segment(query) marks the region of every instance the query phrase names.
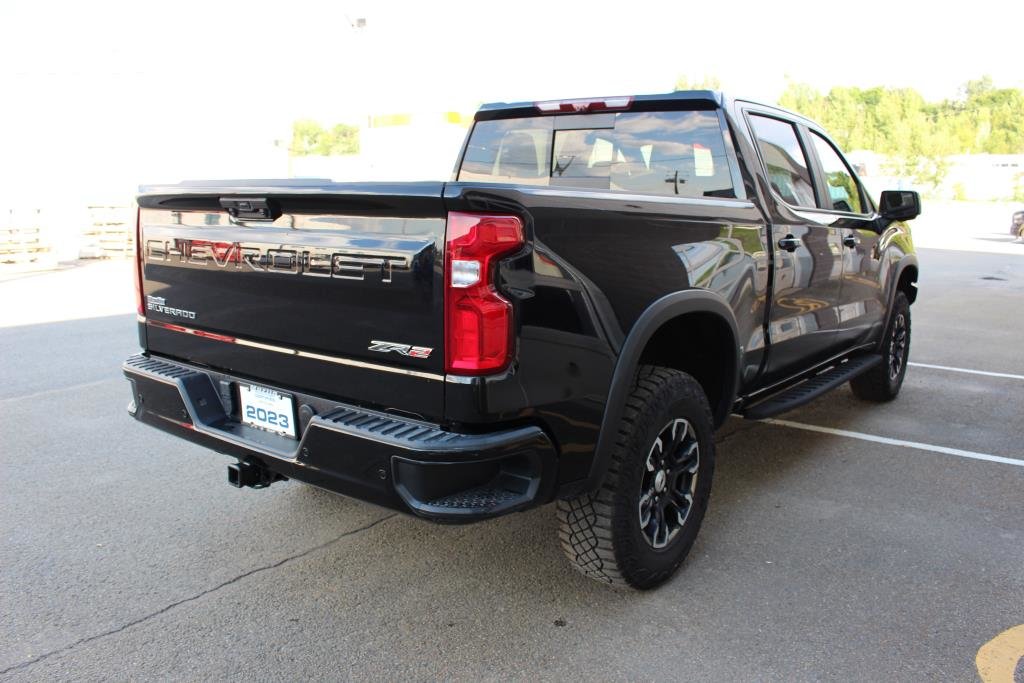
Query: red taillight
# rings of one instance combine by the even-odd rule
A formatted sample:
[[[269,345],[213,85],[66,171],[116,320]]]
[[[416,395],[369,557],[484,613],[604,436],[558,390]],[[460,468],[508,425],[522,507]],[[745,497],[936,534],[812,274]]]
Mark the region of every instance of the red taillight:
[[[141,316],[145,316],[145,307],[143,297],[143,291],[142,280],[143,276],[142,259],[143,248],[141,242],[141,209],[137,208],[135,232],[134,286],[137,310],[137,314]]]
[[[559,100],[539,102],[535,103],[536,108],[543,113],[576,113],[623,110],[628,109],[632,102],[632,96],[623,96],[621,97],[612,97],[588,99]]]
[[[512,305],[498,293],[494,285],[494,273],[499,259],[524,244],[522,221],[514,215],[490,215],[450,212],[448,216],[445,267],[445,346],[446,372],[469,375],[496,372],[506,368],[511,359],[513,344]]]

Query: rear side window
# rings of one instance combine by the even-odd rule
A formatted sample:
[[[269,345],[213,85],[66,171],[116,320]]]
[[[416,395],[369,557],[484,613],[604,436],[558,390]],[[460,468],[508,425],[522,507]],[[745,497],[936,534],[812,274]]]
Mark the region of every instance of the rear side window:
[[[550,149],[553,129],[552,119],[539,118],[500,120],[476,123],[459,172],[459,180],[490,180],[523,184],[547,184],[551,154]]]
[[[861,197],[856,180],[846,163],[831,144],[812,130],[811,137],[821,164],[829,194],[829,201],[824,208],[831,208],[835,210],[856,213],[864,213]]]
[[[765,116],[751,115],[750,119],[772,188],[786,202],[795,206],[817,208],[815,196],[807,159],[794,127],[791,123]]]
[[[717,111],[642,112],[566,117],[534,117],[476,122],[458,176],[459,181],[495,182],[594,188],[693,198],[708,197],[735,198],[735,194],[726,147]]]

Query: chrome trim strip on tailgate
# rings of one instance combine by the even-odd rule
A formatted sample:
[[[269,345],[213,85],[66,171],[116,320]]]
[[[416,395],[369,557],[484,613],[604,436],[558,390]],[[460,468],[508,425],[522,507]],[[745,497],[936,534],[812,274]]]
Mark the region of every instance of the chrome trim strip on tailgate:
[[[173,323],[165,323],[146,319],[146,324],[161,329],[197,336],[201,338],[235,344],[243,346],[316,360],[331,362],[336,364],[411,376],[436,381],[445,381],[445,375],[389,366],[351,359],[300,350],[276,345],[267,344],[230,335],[209,332]]]

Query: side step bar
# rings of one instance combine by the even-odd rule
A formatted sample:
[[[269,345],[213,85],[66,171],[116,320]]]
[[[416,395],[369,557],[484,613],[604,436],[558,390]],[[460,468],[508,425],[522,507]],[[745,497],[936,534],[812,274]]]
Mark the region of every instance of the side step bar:
[[[757,420],[775,416],[789,411],[813,400],[881,363],[883,357],[877,353],[856,357],[836,365],[821,373],[768,397],[741,411],[741,413],[746,419]]]

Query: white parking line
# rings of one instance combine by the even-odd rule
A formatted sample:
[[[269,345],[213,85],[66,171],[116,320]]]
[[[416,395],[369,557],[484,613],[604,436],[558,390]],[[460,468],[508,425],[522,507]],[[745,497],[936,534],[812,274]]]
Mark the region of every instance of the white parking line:
[[[878,436],[869,434],[800,423],[784,420],[768,418],[760,421],[766,423],[814,432],[847,437],[872,442],[934,452],[966,458],[1013,465],[1024,467],[1024,459],[1019,459],[923,443]]]
[[[909,362],[908,365],[918,367],[942,370],[947,371],[995,377],[1024,380],[1024,375],[975,370],[945,366],[921,363],[913,362]]]

